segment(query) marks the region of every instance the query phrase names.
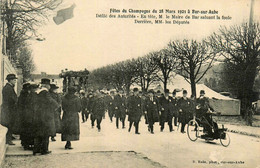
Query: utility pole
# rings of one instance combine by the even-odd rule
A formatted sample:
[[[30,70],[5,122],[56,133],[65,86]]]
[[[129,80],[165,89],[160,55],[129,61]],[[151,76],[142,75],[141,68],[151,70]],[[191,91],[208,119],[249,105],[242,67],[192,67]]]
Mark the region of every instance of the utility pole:
[[[253,18],[254,8],[254,0],[251,0],[250,14],[249,19],[249,26],[252,26],[253,22]]]

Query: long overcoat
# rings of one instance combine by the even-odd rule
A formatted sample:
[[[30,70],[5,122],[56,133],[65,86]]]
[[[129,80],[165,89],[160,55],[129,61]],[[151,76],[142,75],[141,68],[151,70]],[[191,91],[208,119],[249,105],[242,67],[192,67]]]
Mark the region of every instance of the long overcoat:
[[[180,98],[178,102],[179,108],[179,122],[184,123],[188,123],[189,121],[192,117],[192,110],[193,104],[191,100],[192,99],[186,98],[185,100],[182,96],[182,98]]]
[[[2,93],[2,99],[1,114],[1,125],[2,125],[10,129],[12,129],[13,126],[15,122],[15,119],[17,115],[17,95],[15,91],[14,90],[14,86],[10,85],[12,84],[7,83],[3,88]]]
[[[58,103],[54,100],[47,89],[43,88],[44,89],[39,90],[39,93],[37,97],[37,109],[35,113],[34,114],[34,135],[37,136],[45,137],[48,136],[55,136],[56,132],[55,125],[54,114],[55,110],[59,108],[59,107]]]
[[[140,121],[142,114],[142,110],[141,105],[142,101],[140,97],[138,96],[130,96],[127,101],[128,107],[128,121],[132,122],[136,122]]]
[[[121,95],[116,95],[114,98],[114,100],[112,102],[115,109],[114,108],[115,115],[116,117],[121,118],[125,117],[125,102],[124,97],[119,96]]]
[[[81,98],[82,112],[84,114],[88,114],[87,106],[88,104],[88,98],[87,97],[83,97],[84,98]]]
[[[56,133],[61,133],[61,107],[59,107],[59,108],[54,111],[54,117],[55,125]],[[54,92],[50,92],[50,93],[52,97],[59,105],[60,106],[61,106],[61,98],[59,94]]]
[[[93,111],[93,115],[94,119],[101,120],[105,113],[105,103],[104,98],[100,97],[101,98],[95,97],[93,101],[93,107],[92,105]]]
[[[150,123],[158,122],[159,120],[159,115],[160,105],[158,99],[155,97],[152,98],[154,99],[148,98],[146,99],[145,104],[145,111],[147,111],[147,114],[145,116],[147,125],[150,121]]]
[[[168,121],[173,118],[174,113],[173,108],[174,108],[173,104],[172,100],[173,101],[172,97],[169,96],[167,100],[165,96],[164,96],[160,98],[161,112],[161,117],[160,115],[161,121],[161,122],[165,122]]]
[[[79,140],[80,129],[79,126],[79,114],[78,114],[82,108],[80,98],[73,94],[66,94],[62,99],[62,107],[63,111],[62,122],[62,141],[74,141]]]
[[[30,108],[30,103],[31,99],[30,98],[30,94],[28,91],[24,90],[22,90],[18,99],[18,105],[19,121],[20,128],[19,130],[20,138],[23,144],[23,141],[28,141],[28,139],[32,139],[33,138],[32,133],[33,135],[33,126],[32,128],[33,120],[33,110],[32,112]]]
[[[115,97],[109,96],[107,98],[106,96],[106,101],[104,102],[107,102],[107,107],[109,115],[110,116],[114,116],[115,114],[115,109],[116,105],[115,102],[116,104]]]

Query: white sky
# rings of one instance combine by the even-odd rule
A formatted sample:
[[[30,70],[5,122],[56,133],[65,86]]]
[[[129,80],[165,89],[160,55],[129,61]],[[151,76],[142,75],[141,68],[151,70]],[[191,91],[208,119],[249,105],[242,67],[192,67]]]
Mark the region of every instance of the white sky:
[[[248,19],[250,11],[250,0],[178,0],[141,0],[86,0],[64,0],[64,4],[59,9],[68,7],[73,3],[77,4],[74,10],[74,17],[60,25],[56,25],[51,18],[44,27],[40,28],[39,31],[46,40],[41,42],[33,41],[32,45],[34,60],[37,68],[36,72],[59,73],[63,69],[67,68],[70,70],[82,70],[86,68],[90,70],[106,65],[131,58],[135,58],[160,49],[166,46],[168,42],[172,39],[192,38],[199,39],[206,37],[218,29],[220,25],[229,25],[238,24]],[[134,24],[132,19],[104,19],[96,18],[96,13],[109,13],[109,8],[128,9],[175,9],[218,10],[220,15],[228,15],[232,17],[231,21],[225,21],[209,20],[205,21],[199,20],[191,20],[190,25],[162,25]],[[260,17],[258,13],[260,6],[260,0],[255,0],[254,18],[259,21]],[[54,11],[52,16],[57,15]]]

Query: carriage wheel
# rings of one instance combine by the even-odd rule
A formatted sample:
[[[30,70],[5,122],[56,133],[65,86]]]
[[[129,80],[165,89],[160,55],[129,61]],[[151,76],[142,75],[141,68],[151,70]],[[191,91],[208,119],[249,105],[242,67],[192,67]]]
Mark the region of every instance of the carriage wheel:
[[[221,145],[225,147],[229,146],[230,142],[230,138],[228,133],[224,132],[223,131],[220,135],[220,143],[223,144]]]
[[[192,141],[196,141],[198,139],[199,133],[199,124],[194,120],[190,120],[188,123],[187,129],[187,133],[190,140]]]

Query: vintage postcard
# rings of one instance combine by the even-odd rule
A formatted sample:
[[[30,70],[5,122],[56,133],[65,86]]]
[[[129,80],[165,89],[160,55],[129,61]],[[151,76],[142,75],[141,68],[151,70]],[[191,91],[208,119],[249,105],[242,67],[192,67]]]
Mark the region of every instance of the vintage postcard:
[[[64,167],[97,168],[102,167],[121,168],[154,167],[183,168],[260,168],[260,24],[260,0],[97,0],[0,0],[1,9],[0,38],[1,47],[0,120],[0,168],[57,168]]]

